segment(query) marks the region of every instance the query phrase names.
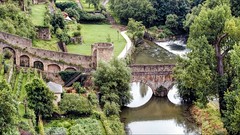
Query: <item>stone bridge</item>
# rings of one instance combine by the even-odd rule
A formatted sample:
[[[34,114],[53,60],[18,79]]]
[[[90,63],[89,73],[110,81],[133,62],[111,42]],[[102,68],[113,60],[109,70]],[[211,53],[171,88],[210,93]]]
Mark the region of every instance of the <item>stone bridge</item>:
[[[175,66],[174,64],[170,65],[171,64],[167,65],[161,64],[163,65],[131,65],[130,67],[132,71],[132,76],[131,81],[134,82],[142,82],[148,85],[153,91],[154,95],[159,96],[166,96],[169,90],[173,85],[174,81],[173,74],[173,69]]]
[[[71,54],[63,52],[59,52],[46,50],[35,48],[32,45],[32,40],[14,35],[2,32],[0,32],[0,53],[6,52],[7,50],[13,53],[14,63],[16,66],[25,67],[36,68],[49,73],[56,73],[60,71],[70,70],[79,71],[79,70],[84,71],[88,71],[97,67],[97,62],[100,60],[108,61],[112,58],[113,52],[113,45],[108,43],[97,43],[93,45],[92,46],[92,55],[90,56],[81,55],[75,54]]]

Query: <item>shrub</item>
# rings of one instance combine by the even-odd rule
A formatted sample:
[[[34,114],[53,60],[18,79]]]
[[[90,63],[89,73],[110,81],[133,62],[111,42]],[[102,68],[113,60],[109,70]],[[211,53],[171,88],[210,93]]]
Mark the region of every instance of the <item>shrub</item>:
[[[98,105],[99,101],[98,103],[98,98],[96,94],[94,92],[90,92],[88,95],[88,99],[92,105]]]
[[[81,129],[83,130],[80,132],[87,133],[89,135],[101,135],[103,134],[101,122],[95,119],[87,118],[83,119],[80,119],[76,120],[77,125],[75,126],[77,127]],[[76,129],[74,130],[70,130],[72,131],[76,131]]]
[[[81,36],[81,32],[79,31],[77,31],[73,33],[74,38],[75,37],[77,37]]]
[[[7,50],[5,51],[4,52],[4,59],[10,59],[11,58],[13,54],[8,50]]]
[[[68,16],[72,18],[73,17],[77,20],[81,19],[80,18],[80,16],[76,9],[71,8],[67,8],[64,10],[68,15]]]
[[[71,127],[70,130],[70,134],[73,135],[85,135],[86,133],[83,128],[80,124],[78,124],[76,125]]]
[[[45,135],[67,135],[67,129],[63,127],[50,127],[46,129],[45,130]]]
[[[65,95],[64,93],[63,99],[61,101],[59,106],[60,110],[66,114],[81,115],[87,115],[91,114],[91,106],[86,98],[80,95],[76,94],[70,94],[66,93]]]

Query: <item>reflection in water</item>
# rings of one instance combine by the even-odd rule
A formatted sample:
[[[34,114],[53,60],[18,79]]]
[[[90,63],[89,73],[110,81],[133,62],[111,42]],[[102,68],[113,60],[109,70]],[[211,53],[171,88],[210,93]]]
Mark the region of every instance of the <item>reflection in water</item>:
[[[121,117],[127,128],[131,134],[184,134],[182,133],[197,134],[198,128],[192,123],[191,123],[186,119],[188,112],[186,109],[186,106],[177,106],[168,101],[168,99],[166,98],[152,97],[150,101],[149,101],[144,105],[138,108],[127,108],[127,107],[122,110]]]
[[[139,107],[145,104],[149,101],[152,96],[153,92],[152,92],[151,88],[144,84],[139,82],[134,82],[132,83],[131,84],[131,90],[130,92],[133,97],[133,99],[131,103],[126,106],[128,107],[132,107],[130,108]]]
[[[146,96],[148,88],[148,86],[146,84],[142,83],[140,83],[140,93],[142,97]]]

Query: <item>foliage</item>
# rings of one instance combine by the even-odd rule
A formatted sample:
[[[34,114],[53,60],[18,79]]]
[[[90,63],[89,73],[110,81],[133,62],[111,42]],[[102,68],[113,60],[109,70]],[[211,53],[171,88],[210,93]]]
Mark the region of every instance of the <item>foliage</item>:
[[[165,23],[166,27],[170,28],[168,29],[174,29],[172,30],[176,29],[175,30],[178,28],[178,24],[177,19],[178,21],[178,16],[175,14],[170,14],[166,16],[166,19]]]
[[[156,11],[156,15],[157,19],[156,18],[154,24],[157,25],[161,25],[165,24],[166,20],[167,20],[167,16],[171,14],[175,14],[178,18],[177,21],[179,25],[178,26],[179,29],[182,29],[183,27],[183,21],[185,17],[185,16],[190,10],[190,4],[188,0],[167,0],[169,1],[161,0],[149,0],[152,2],[153,6]]]
[[[53,94],[42,80],[38,78],[34,78],[31,82],[25,85],[25,87],[27,94],[27,99],[29,108],[34,110],[35,113],[37,118],[41,115],[44,117],[48,117],[52,115],[53,111],[53,102],[54,96]]]
[[[74,89],[78,92],[77,93],[81,94],[86,93],[86,89],[84,87],[83,88],[79,82],[77,82],[73,83],[73,85]]]
[[[70,42],[70,36],[68,35],[66,30],[63,30],[59,28],[57,28],[56,33],[56,35],[60,42],[64,42],[65,44],[69,44]]]
[[[204,105],[206,105],[207,100],[207,96],[214,94],[218,94],[221,114],[226,109],[223,97],[225,92],[232,82],[232,66],[229,61],[228,55],[230,50],[232,50],[234,44],[240,41],[240,38],[235,35],[240,34],[240,20],[231,16],[229,1],[220,0],[218,1],[213,1],[207,0],[201,9],[199,15],[195,18],[193,23],[190,28],[190,32],[187,46],[192,51],[187,55],[187,59],[183,60],[178,64],[177,69],[175,73],[178,84],[180,90],[180,95],[190,97],[192,97],[188,95],[192,95]]]
[[[144,35],[145,29],[144,24],[143,26],[142,22],[135,21],[134,19],[130,18],[129,17],[129,21],[127,26],[128,28],[128,32],[132,34],[132,38],[134,41],[135,42],[137,41],[135,40],[142,39]]]
[[[70,128],[70,134],[73,135],[85,134],[94,135],[102,135],[103,133],[101,126],[101,124],[98,120],[89,118],[84,118],[86,119],[77,119],[76,121],[76,125]]]
[[[98,99],[97,95],[93,92],[91,92],[87,95],[89,96],[87,97],[89,101],[91,104],[91,105],[95,106],[98,105]]]
[[[129,84],[130,80],[130,71],[126,64],[123,60],[119,60],[115,58],[108,63],[100,62],[98,67],[96,71],[93,76],[94,76],[94,82],[96,86],[97,86],[101,93],[102,94],[101,103],[104,104],[108,101],[110,102],[114,102],[120,106],[130,103],[130,102],[132,98],[130,94],[130,88]]]
[[[196,106],[192,106],[190,109],[190,112],[197,124],[199,124],[201,129],[201,133],[204,134],[227,134],[227,132],[225,128],[224,129],[223,124],[221,120],[220,114],[218,110],[214,108],[213,107],[211,104],[208,104],[206,108],[202,109]]]
[[[97,11],[99,9],[100,1],[101,0],[86,0],[87,3],[89,3],[89,7],[91,3]]]
[[[57,8],[61,9],[63,12],[64,10],[69,8],[74,9],[78,8],[78,6],[76,2],[59,2],[61,3],[57,3],[55,4]]]
[[[4,85],[0,84],[0,107],[0,127],[0,134],[12,134],[14,128],[15,130],[16,126],[16,125],[18,121],[18,114],[16,100],[15,102],[14,97],[10,89],[6,88],[3,88],[5,84]]]
[[[18,8],[15,4],[11,3],[2,3],[0,6],[0,30],[4,32],[8,32],[9,33],[18,35],[24,37],[30,38],[34,38],[35,34],[35,30],[34,26],[31,21],[30,17],[24,12],[21,12],[20,8]]]
[[[40,135],[44,135],[44,128],[42,119],[39,117],[39,121],[38,126],[39,133]]]
[[[45,135],[67,135],[67,129],[63,127],[48,127],[50,128],[46,128],[45,131]]]
[[[62,112],[66,114],[81,115],[87,115],[91,114],[91,106],[86,98],[78,94],[71,94],[66,93],[63,97],[59,104],[59,107]]]
[[[232,15],[238,17],[240,16],[240,4],[238,0],[230,0],[231,6]]]
[[[118,117],[120,110],[120,109],[118,105],[119,104],[114,103],[116,102],[113,102],[109,103],[111,102],[106,102],[104,106],[103,110],[106,116],[117,115]]]
[[[65,28],[65,23],[64,18],[61,12],[56,12],[55,14],[51,15],[51,19],[50,23],[53,27],[54,32],[55,34],[58,28],[63,29]]]
[[[64,10],[67,14],[68,13],[69,18],[70,17],[73,17],[77,20],[81,19],[80,18],[80,16],[77,10],[73,8],[67,8]]]
[[[126,24],[128,23],[128,19],[131,18],[132,18],[137,21],[142,21],[144,25],[148,26],[146,27],[154,26],[153,21],[156,19],[155,10],[152,5],[152,3],[148,0],[140,0],[142,1],[136,0],[110,0],[110,8],[116,16],[120,19],[121,23]]]

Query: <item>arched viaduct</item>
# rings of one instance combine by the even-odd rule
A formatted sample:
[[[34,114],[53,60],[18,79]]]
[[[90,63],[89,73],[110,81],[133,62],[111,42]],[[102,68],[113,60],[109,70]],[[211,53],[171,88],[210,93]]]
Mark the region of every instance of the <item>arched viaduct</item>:
[[[163,65],[165,64],[159,65],[149,65],[145,64],[147,65],[131,65],[130,67],[132,72],[132,76],[131,81],[134,82],[142,82],[148,85],[153,91],[154,95],[159,96],[166,96],[169,90],[173,85],[174,81],[173,74],[173,67],[174,69],[175,65]]]

